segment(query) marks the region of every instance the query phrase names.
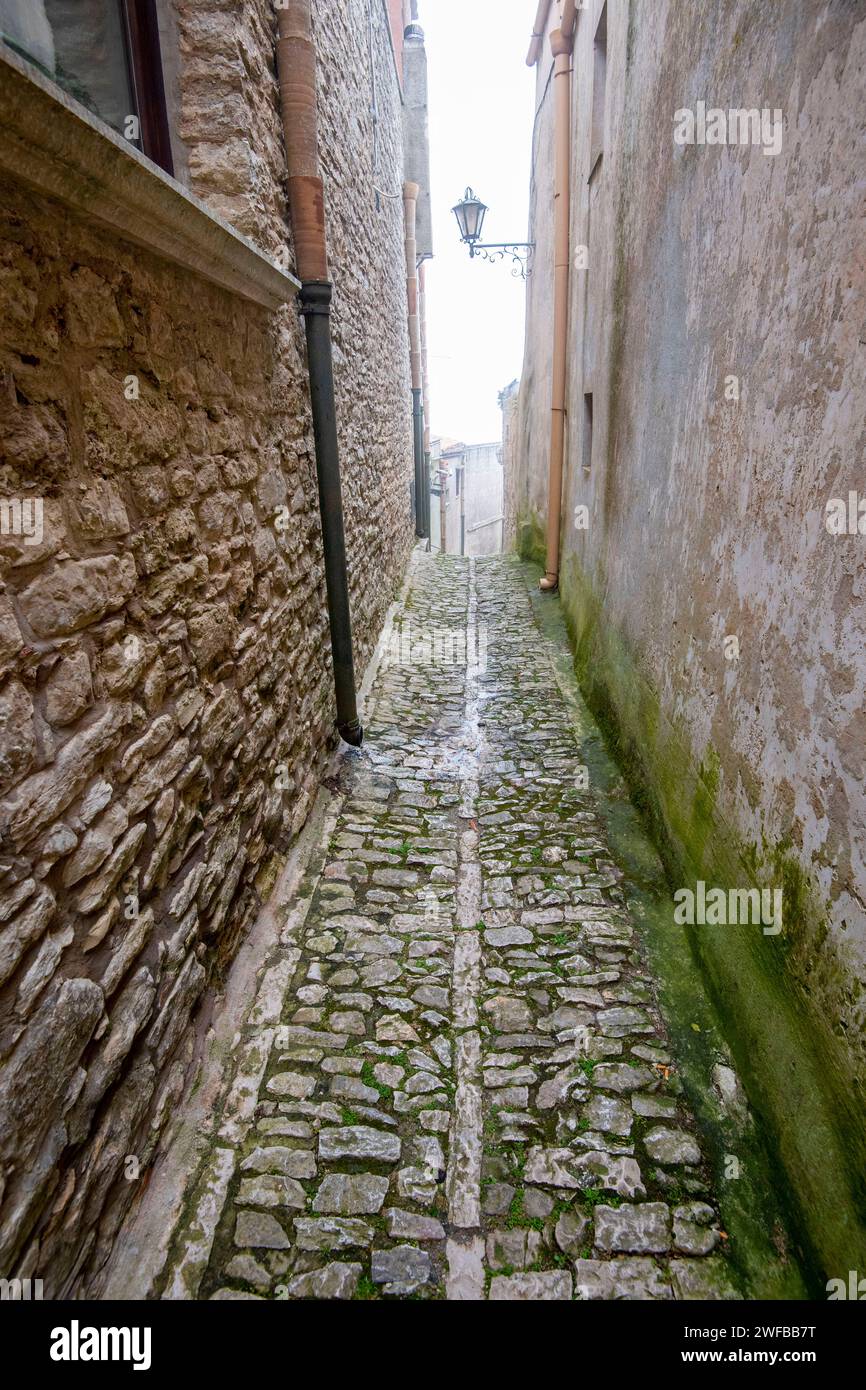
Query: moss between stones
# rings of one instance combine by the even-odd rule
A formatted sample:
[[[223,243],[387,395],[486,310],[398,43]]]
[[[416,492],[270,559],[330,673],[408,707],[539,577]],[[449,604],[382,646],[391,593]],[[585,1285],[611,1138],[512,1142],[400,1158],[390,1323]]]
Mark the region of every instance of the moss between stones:
[[[519,552],[522,557],[543,567],[546,555],[545,541],[541,521],[537,513],[531,512],[524,520],[518,523],[517,531]]]
[[[824,1297],[823,1283],[851,1268],[866,1269],[866,1139],[861,1091],[848,1051],[808,991],[810,976],[820,974],[822,989],[845,999],[849,985],[818,952],[826,936],[825,911],[789,844],[745,844],[718,811],[719,761],[714,749],[698,765],[682,730],[671,725],[623,638],[604,621],[598,600],[573,559],[566,559],[561,577],[561,604],[537,595],[535,567],[526,579],[539,620],[561,643],[563,619],[571,644],[570,669],[602,735],[587,727],[580,755],[601,798],[614,851],[634,882],[651,890],[642,906],[647,944],[661,979],[663,1001],[677,1045],[693,1053],[700,1038],[685,1021],[689,1011],[688,941],[762,1128],[757,1148],[768,1146],[769,1175],[758,1150],[749,1157],[764,1173],[758,1185],[777,1202],[774,1245],[783,1246],[779,1217],[793,1234],[811,1294]],[[656,846],[670,886],[693,886],[697,878],[722,887],[783,886],[785,926],[780,937],[765,937],[758,927],[675,928],[669,893],[660,890]],[[736,1183],[729,1183],[732,1215],[761,1248],[760,1213],[748,1213]],[[530,515],[518,529],[523,557],[537,561],[543,538],[536,518]],[[629,800],[639,809],[653,840],[635,832]],[[790,1285],[757,1296],[802,1297]],[[753,1284],[759,1273],[757,1258],[748,1273]],[[705,1104],[702,1122],[711,1124]],[[701,1116],[700,1097],[692,1097]]]

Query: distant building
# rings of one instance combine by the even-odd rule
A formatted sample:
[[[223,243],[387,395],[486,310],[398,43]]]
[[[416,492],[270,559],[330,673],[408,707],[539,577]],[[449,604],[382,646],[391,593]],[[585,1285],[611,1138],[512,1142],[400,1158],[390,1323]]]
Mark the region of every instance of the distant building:
[[[437,436],[431,442],[431,548],[451,554],[474,556],[497,554],[502,551],[503,507],[503,483],[502,450],[499,442],[470,445]]]
[[[503,472],[503,529],[502,550],[511,550],[515,548],[516,538],[516,501],[515,494],[517,475],[515,452],[517,437],[520,381],[515,378],[499,395],[499,402],[502,413],[502,444],[500,454]]]

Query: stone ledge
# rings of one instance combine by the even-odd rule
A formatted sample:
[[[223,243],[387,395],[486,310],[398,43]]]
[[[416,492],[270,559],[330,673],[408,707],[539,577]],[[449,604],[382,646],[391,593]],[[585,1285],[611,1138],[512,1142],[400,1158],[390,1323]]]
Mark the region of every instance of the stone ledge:
[[[118,135],[23,60],[0,43],[0,170],[108,227],[125,240],[141,246],[230,291],[273,311],[290,299],[301,283],[274,263],[243,236]]]

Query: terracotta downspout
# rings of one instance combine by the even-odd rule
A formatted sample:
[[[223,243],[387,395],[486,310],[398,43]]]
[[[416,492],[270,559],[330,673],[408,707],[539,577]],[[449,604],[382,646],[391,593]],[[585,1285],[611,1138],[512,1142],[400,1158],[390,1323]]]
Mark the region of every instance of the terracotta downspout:
[[[328,281],[328,270],[325,235],[324,190],[318,161],[318,122],[315,48],[312,39],[311,0],[289,0],[277,6],[278,32],[277,59],[282,113],[287,152],[289,201],[298,276],[303,281]]]
[[[531,67],[535,65],[541,55],[548,17],[552,0],[539,0],[528,53],[526,61],[527,66]]]
[[[333,663],[338,730],[342,739],[353,746],[360,746],[364,734],[358,718],[342,503],[330,323],[332,288],[329,278],[325,234],[324,190],[318,160],[316,56],[312,35],[311,0],[282,0],[277,7],[278,30],[277,59],[288,176],[288,195],[298,274],[302,282],[300,301],[305,323],[325,573]]]
[[[539,583],[543,591],[556,590],[559,578],[560,536],[566,402],[568,306],[570,255],[571,82],[571,62],[573,36],[556,29],[549,35],[554,59],[554,155],[555,177],[554,232],[555,247],[552,406],[545,575]]]
[[[423,404],[423,385],[416,230],[417,200],[420,189],[417,183],[407,181],[404,185],[404,220],[411,379],[413,402],[416,534],[419,538],[429,537],[429,489],[425,487]]]

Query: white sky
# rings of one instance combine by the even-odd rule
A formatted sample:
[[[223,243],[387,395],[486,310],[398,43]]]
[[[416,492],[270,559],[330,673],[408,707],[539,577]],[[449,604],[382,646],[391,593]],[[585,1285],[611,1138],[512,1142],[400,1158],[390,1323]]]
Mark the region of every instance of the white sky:
[[[534,71],[524,65],[536,9],[535,0],[420,0],[419,18],[425,32],[428,60],[434,259],[427,262],[427,309],[432,433],[447,435],[467,443],[493,442],[502,435],[497,393],[521,374],[525,291],[523,280],[511,276],[511,261],[490,263],[468,257],[451,210],[469,183],[489,208],[481,239],[486,242],[527,240],[530,151],[534,104]]]

